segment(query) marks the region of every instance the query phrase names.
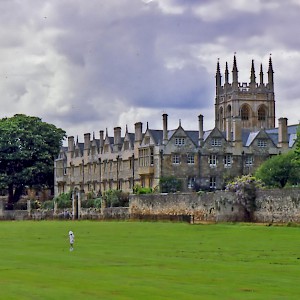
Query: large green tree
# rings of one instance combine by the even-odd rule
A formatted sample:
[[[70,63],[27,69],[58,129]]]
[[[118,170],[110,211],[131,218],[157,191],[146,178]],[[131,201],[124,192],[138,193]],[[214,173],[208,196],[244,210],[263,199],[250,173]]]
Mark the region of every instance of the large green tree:
[[[295,152],[291,150],[289,152],[271,157],[260,166],[255,173],[255,177],[261,180],[266,186],[283,188],[287,183],[296,184],[300,182],[300,176],[299,165],[295,161]]]
[[[38,117],[27,116],[22,114],[17,114],[12,117],[0,119],[0,188],[8,192],[8,206],[13,208],[13,204],[17,202],[24,191],[24,187],[32,187],[36,188],[49,187],[53,187],[54,169],[54,160],[59,153],[62,142],[65,137],[65,131],[51,124],[44,122]]]
[[[297,129],[297,137],[295,143],[295,162],[299,163],[300,165],[300,124]]]

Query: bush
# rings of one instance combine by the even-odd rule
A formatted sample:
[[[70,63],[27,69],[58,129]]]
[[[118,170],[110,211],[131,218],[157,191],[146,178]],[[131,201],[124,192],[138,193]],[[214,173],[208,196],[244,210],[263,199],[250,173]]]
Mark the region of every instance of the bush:
[[[162,193],[174,193],[181,190],[182,186],[182,181],[173,176],[168,176],[166,177],[161,177],[160,180],[160,189]]]
[[[57,207],[60,208],[71,208],[72,206],[71,195],[72,197],[72,191],[68,191],[70,192],[60,194],[60,195],[54,198],[54,200],[57,204]]]
[[[235,192],[237,201],[236,203],[241,205],[244,207],[246,215],[248,216],[250,220],[255,209],[256,192],[257,188],[263,187],[261,181],[250,175],[243,175],[243,176],[235,178],[233,181],[229,182],[226,186],[226,190],[228,191]]]
[[[44,209],[54,209],[54,201],[52,200],[48,200],[43,202],[42,201],[41,208]]]
[[[103,200],[105,201],[106,205],[106,207],[128,207],[129,205],[129,193],[125,193],[120,190],[107,190],[109,191],[105,191],[103,195]]]
[[[143,194],[149,194],[153,193],[153,192],[152,188],[148,187],[149,188],[145,187],[141,187],[140,185],[136,185],[133,190],[134,194],[138,194],[136,195]]]
[[[90,199],[82,201],[81,202],[81,207],[84,208],[101,208],[101,198],[93,198],[95,199]]]

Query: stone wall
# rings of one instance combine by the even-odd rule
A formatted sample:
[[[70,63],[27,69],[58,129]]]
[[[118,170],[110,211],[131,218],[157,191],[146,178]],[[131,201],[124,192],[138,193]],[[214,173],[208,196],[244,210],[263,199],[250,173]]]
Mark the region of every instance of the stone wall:
[[[149,219],[149,215],[156,216],[157,220],[160,215],[163,220],[167,214],[168,216],[181,215],[190,216],[192,222],[233,222],[246,220],[244,209],[237,202],[234,193],[222,191],[215,191],[217,192],[205,193],[168,194],[132,195],[130,197],[130,214],[131,218],[141,219],[143,215]],[[257,192],[256,205],[256,210],[253,215],[254,222],[269,223],[286,223],[291,222],[300,223],[300,188],[282,189],[269,190],[261,190]]]
[[[291,222],[300,223],[300,189],[296,188],[291,188],[289,189],[280,189],[268,190],[266,191],[262,190],[257,192],[256,205],[256,210],[254,214],[254,221],[258,222],[277,223],[286,223]]]
[[[121,220],[129,219],[144,220],[156,220],[187,221],[192,223],[205,222],[228,222],[245,221],[244,209],[236,203],[235,193],[220,191],[215,192],[201,193],[154,194],[142,195],[130,195],[130,203],[129,207],[93,209],[94,208],[85,209],[81,207],[79,219],[89,219],[108,220],[112,219]],[[300,223],[300,188],[285,189],[263,190],[257,191],[256,204],[256,209],[253,215],[253,221],[260,223],[287,223],[289,222]],[[28,220],[59,219],[72,220],[72,212],[65,210],[39,210],[29,209],[22,211],[8,211],[4,209],[3,201],[0,200],[0,219],[7,220]]]

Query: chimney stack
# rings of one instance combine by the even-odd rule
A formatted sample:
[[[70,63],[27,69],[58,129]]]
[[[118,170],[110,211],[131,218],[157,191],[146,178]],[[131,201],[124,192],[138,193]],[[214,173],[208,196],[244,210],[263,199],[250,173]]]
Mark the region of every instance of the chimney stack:
[[[234,145],[237,150],[242,148],[242,129],[241,118],[239,117],[234,117],[233,120],[233,139]]]
[[[164,145],[167,144],[168,140],[168,116],[167,114],[163,114],[163,143]]]
[[[285,148],[287,149],[288,147],[288,133],[287,122],[287,118],[279,118],[278,121],[278,147]]]
[[[226,139],[229,143],[230,142],[232,138],[231,129],[231,117],[227,117],[226,120]]]
[[[203,115],[199,115],[198,118],[199,132],[198,145],[201,147],[203,144],[204,137],[203,124]]]
[[[74,136],[69,136],[68,139],[68,150],[69,152],[73,152],[74,150]]]
[[[135,142],[141,143],[142,139],[142,122],[139,122],[135,123]]]
[[[84,136],[84,149],[87,150],[85,149],[90,149],[90,133],[85,133]]]
[[[120,145],[121,143],[121,127],[115,127],[114,130],[114,144],[116,145]]]

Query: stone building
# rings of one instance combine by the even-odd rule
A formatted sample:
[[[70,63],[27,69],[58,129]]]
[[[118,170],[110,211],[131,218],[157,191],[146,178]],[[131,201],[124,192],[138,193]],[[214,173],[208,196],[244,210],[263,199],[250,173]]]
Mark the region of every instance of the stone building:
[[[168,129],[168,114],[162,114],[162,129],[150,129],[147,124],[145,131],[141,122],[135,123],[135,133],[128,132],[127,126],[122,137],[121,127],[115,127],[113,136],[109,136],[108,131],[100,130],[98,139],[89,133],[84,134],[84,143],[76,142],[72,136],[68,137],[68,147],[63,147],[55,163],[55,195],[73,190],[82,191],[85,195],[89,193],[98,194],[110,189],[118,189],[131,192],[135,185],[154,188],[158,187],[160,178],[167,176],[174,176],[182,181],[182,189],[185,191],[196,188],[205,189],[223,189],[226,179],[245,174],[252,174],[259,165],[271,156],[286,152],[294,146],[298,124],[288,126],[286,117],[278,119],[278,128],[275,128],[275,99],[272,61],[270,56],[268,70],[268,81],[265,85],[262,64],[260,68],[260,81],[256,83],[255,69],[253,60],[251,65],[250,83],[238,83],[238,72],[236,58],[234,55],[232,74],[232,83],[229,82],[228,63],[225,69],[225,81],[223,85],[219,62],[217,63],[215,109],[215,127],[211,130],[204,131],[202,114],[194,121],[198,128],[192,131],[183,129],[179,120],[178,128]]]

